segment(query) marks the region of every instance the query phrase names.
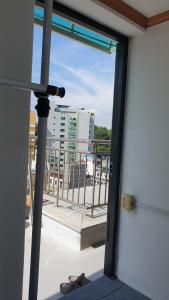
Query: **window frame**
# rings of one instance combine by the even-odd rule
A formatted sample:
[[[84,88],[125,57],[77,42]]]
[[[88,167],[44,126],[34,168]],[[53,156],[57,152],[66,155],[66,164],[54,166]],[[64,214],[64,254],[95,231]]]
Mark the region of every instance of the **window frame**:
[[[119,211],[120,203],[120,191],[121,169],[123,142],[123,138],[126,95],[127,70],[128,52],[129,38],[117,31],[108,27],[56,1],[53,1],[53,12],[61,16],[79,24],[108,37],[109,37],[117,42],[116,54],[115,71],[114,96],[112,100],[113,104],[112,131],[113,132],[111,144],[111,165],[109,177],[109,189],[108,206],[107,221],[106,242],[105,255],[104,272],[108,277],[116,276],[117,256],[118,225],[120,210]],[[39,0],[35,2],[38,5],[43,5],[44,1],[43,0]]]

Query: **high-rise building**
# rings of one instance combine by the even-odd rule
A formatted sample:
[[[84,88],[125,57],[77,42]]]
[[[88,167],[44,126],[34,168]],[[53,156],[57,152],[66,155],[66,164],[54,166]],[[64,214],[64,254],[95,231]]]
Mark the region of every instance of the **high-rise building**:
[[[30,114],[29,130],[29,135],[34,137],[35,136],[36,122],[36,112],[35,111],[31,111]]]
[[[79,109],[74,109],[69,106],[65,105],[57,105],[53,102],[49,105],[51,106],[50,113],[48,118],[47,137],[51,139],[47,141],[47,145],[55,149],[63,149],[67,152],[66,155],[68,158],[68,151],[69,153],[69,159],[75,162],[75,152],[82,151],[86,152],[90,150],[90,145],[87,143],[83,143],[75,142],[72,140],[92,140],[94,137],[94,114],[88,111],[83,108]],[[61,165],[63,160],[62,156],[65,154],[61,152],[60,155],[61,155],[60,159]],[[77,153],[76,155],[76,161],[77,159]],[[70,139],[72,139],[71,143]]]
[[[30,142],[29,147],[30,150],[29,154],[32,160],[36,159],[35,158],[35,140],[36,124],[36,112],[32,111],[30,113],[29,128],[29,144]]]

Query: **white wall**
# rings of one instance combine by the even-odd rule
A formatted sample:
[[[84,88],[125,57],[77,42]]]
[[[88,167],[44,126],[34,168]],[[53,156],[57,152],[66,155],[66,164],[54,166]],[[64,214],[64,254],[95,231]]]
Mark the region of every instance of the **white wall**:
[[[124,153],[123,159],[122,182],[122,192],[127,192],[135,195],[139,205],[145,204],[144,208],[139,207],[131,213],[121,212],[119,232],[119,248],[117,273],[120,279],[146,294],[154,300],[165,300],[169,299],[169,22],[155,27],[140,35],[134,38],[131,43],[129,66],[129,74],[127,100],[125,130]],[[156,210],[152,208],[160,208]]]
[[[78,124],[77,135],[77,139],[82,140],[89,140],[89,132],[90,120],[90,116],[87,111],[79,110],[78,113]],[[78,143],[78,151],[88,151],[88,144],[82,143]]]
[[[105,5],[101,3],[96,0],[84,0],[61,0],[57,1],[83,14],[93,19],[98,22],[124,34],[128,36],[132,36],[142,32],[143,30],[141,27],[135,24],[131,21],[119,14]]]
[[[27,166],[28,127],[30,99],[30,93],[8,88],[0,87],[0,127],[1,131],[0,158],[0,251],[0,299],[7,300],[21,300],[22,286],[23,257],[24,251],[24,231],[25,223],[24,219],[25,209],[26,178]],[[12,78],[25,81],[30,80],[31,76],[32,40],[32,0],[7,0],[1,1],[0,10],[0,77]]]

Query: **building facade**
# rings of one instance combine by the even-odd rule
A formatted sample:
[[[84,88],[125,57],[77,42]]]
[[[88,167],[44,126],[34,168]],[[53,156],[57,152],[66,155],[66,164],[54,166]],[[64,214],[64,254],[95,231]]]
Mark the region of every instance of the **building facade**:
[[[63,149],[63,153],[61,150],[59,155],[60,165],[62,165],[64,161],[69,159],[71,161],[79,160],[78,152],[85,152],[90,151],[90,144],[82,142],[84,143],[75,142],[75,140],[92,140],[94,137],[94,114],[84,109],[74,109],[69,106],[65,105],[57,105],[52,101],[50,105],[51,107],[50,114],[48,119],[47,136],[47,143],[48,147],[55,149]],[[54,150],[53,155],[58,156],[55,152],[58,150]]]
[[[29,138],[30,148],[29,146],[30,151],[29,154],[31,158],[31,160],[35,160],[35,148],[36,144],[35,140],[36,128],[36,113],[35,111],[31,111],[30,113],[29,126]]]

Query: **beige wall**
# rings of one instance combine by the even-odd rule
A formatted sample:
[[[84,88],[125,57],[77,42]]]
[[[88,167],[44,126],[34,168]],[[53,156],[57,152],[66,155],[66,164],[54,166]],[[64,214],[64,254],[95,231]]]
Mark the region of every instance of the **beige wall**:
[[[35,136],[35,132],[36,120],[36,112],[32,111],[30,113],[29,130],[29,135]]]

